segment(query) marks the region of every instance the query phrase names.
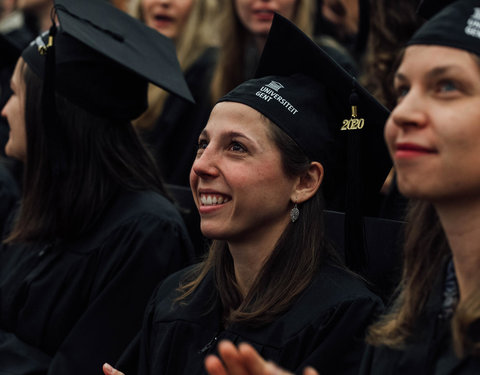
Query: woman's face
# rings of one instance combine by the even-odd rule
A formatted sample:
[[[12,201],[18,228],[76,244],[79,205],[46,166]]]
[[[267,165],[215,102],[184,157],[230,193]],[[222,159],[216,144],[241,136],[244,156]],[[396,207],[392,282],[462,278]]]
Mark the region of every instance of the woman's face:
[[[11,81],[11,88],[13,92],[9,99],[2,110],[1,115],[7,119],[10,129],[8,141],[5,147],[5,152],[7,156],[25,161],[26,155],[26,141],[25,118],[25,86],[22,74],[22,69],[24,62],[20,59],[17,63]]]
[[[480,194],[480,68],[475,58],[467,52],[459,49],[437,46],[412,46],[407,48],[402,62],[396,74],[394,85],[398,94],[398,104],[391,114],[385,128],[385,138],[396,169],[399,189],[406,196],[424,199],[433,202],[451,202],[455,199],[469,199]]]
[[[339,36],[349,36],[356,35],[358,31],[359,13],[359,0],[324,0],[322,4],[321,11],[324,17],[338,28],[338,32]]]
[[[297,0],[234,0],[234,4],[235,10],[241,22],[248,31],[255,36],[265,37],[268,35],[273,19],[274,11],[291,20],[294,17],[296,8]]]
[[[180,35],[189,16],[194,0],[141,0],[141,12],[146,25],[155,29],[164,35],[174,40]]]
[[[205,128],[199,138],[198,152],[190,174],[190,182],[195,202],[201,217],[201,230],[206,237],[214,239],[222,239],[230,242],[261,241],[272,237],[274,242],[288,225],[290,204],[296,179],[288,178],[283,171],[280,152],[269,136],[268,125],[256,110],[240,103],[226,102],[216,105]]]

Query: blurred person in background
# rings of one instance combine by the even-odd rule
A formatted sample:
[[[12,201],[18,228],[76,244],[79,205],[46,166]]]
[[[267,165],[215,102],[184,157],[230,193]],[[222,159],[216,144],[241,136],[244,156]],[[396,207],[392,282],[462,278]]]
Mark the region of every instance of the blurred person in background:
[[[49,35],[38,36],[23,52],[17,63],[11,82],[12,94],[1,113],[9,123],[9,138],[4,152],[24,164],[23,192],[20,207],[8,225],[0,251],[0,373],[17,374],[93,374],[107,357],[115,361],[140,328],[145,306],[155,285],[172,272],[193,262],[193,250],[181,216],[169,198],[153,160],[130,123],[147,108],[147,85],[150,80],[191,100],[171,41],[102,0],[56,0],[56,11],[60,24],[51,27]]]

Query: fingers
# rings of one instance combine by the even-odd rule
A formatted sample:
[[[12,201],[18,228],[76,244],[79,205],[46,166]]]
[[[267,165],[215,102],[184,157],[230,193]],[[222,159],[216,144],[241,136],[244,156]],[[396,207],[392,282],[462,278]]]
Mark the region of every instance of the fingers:
[[[238,350],[244,361],[245,366],[248,372],[253,375],[268,374],[268,373],[264,371],[268,371],[267,363],[258,353],[252,346],[246,343],[241,343],[238,348]]]
[[[272,362],[264,360],[252,346],[246,343],[242,343],[237,347],[228,341],[221,341],[218,346],[219,355],[223,362],[223,365],[218,357],[211,355],[205,359],[205,366],[209,375],[292,375],[291,373],[282,369]],[[304,370],[303,375],[320,375],[313,368],[308,367]]]
[[[210,356],[207,356],[204,363],[205,363],[205,367],[209,375],[227,375],[227,374],[226,370],[221,362],[217,357],[213,355],[208,355]]]
[[[290,373],[282,369],[272,362],[264,360],[252,346],[246,343],[241,343],[239,346],[239,351],[244,361],[248,374],[253,375],[293,375]]]
[[[264,367],[264,369],[261,375],[293,375],[293,374],[279,367],[275,363],[271,362],[267,362]]]
[[[218,346],[218,351],[221,357],[226,368],[227,375],[250,375],[250,373],[246,370],[244,361],[237,348],[229,341],[221,341]]]
[[[303,375],[319,375],[319,374],[314,368],[310,367],[306,367],[304,370]]]
[[[107,363],[105,363],[102,368],[105,375],[126,375],[124,374],[118,370],[117,370]]]

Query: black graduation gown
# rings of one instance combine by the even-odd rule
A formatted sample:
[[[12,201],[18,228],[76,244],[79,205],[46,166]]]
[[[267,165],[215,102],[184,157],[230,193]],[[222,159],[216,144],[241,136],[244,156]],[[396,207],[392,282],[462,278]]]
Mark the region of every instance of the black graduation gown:
[[[457,358],[453,350],[450,326],[450,320],[444,317],[442,310],[445,272],[439,276],[422,314],[414,330],[414,336],[408,340],[404,350],[396,350],[385,347],[368,347],[363,360],[360,375],[373,375],[418,374],[427,375],[432,374],[439,375],[480,374],[480,359],[469,356],[463,359]]]
[[[260,328],[254,328],[241,324],[234,324],[227,328],[222,328],[220,300],[216,297],[213,277],[211,272],[202,283],[186,305],[175,304],[172,309],[172,299],[183,273],[178,273],[168,278],[156,291],[147,309],[142,332],[140,351],[140,364],[138,372],[126,367],[119,368],[135,373],[145,375],[149,374],[162,375],[166,374],[185,375],[205,374],[204,359],[208,353],[215,353],[218,340],[229,339],[235,343],[248,342],[253,345],[264,358],[274,361],[285,368],[298,373],[307,365],[311,365],[318,369],[322,375],[357,374],[364,347],[364,332],[373,317],[381,308],[382,304],[379,298],[368,290],[361,281],[345,271],[333,266],[323,266],[311,284],[302,294],[289,310],[270,323]]]
[[[123,193],[118,196],[95,230],[74,243],[56,242],[39,244],[3,246],[0,252],[0,374],[18,375],[35,374],[83,374],[103,374],[101,367],[104,362],[114,363],[141,327],[145,306],[155,286],[167,275],[184,267],[192,261],[192,248],[183,223],[176,209],[162,196],[152,191]]]
[[[3,236],[5,224],[12,211],[16,205],[20,197],[19,189],[16,182],[13,177],[8,170],[3,164],[0,159],[0,243]]]

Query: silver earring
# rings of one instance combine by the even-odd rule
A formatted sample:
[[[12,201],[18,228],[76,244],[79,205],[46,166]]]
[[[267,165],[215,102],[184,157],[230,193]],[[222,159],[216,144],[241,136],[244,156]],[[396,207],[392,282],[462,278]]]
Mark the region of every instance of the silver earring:
[[[295,203],[293,208],[292,208],[290,212],[291,222],[294,223],[299,218],[299,214],[300,212],[297,206],[297,203]]]

